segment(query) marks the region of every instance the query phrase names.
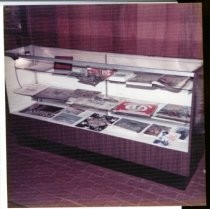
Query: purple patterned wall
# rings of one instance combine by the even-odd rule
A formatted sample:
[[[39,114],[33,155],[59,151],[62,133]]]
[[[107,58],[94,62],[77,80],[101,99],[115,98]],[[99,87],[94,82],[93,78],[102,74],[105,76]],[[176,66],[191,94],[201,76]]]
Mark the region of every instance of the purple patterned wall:
[[[28,19],[31,30],[31,35],[33,43],[41,45],[58,47],[97,51],[107,51],[111,52],[135,54],[157,56],[195,58],[202,58],[202,12],[201,4],[196,4],[191,4],[129,4],[107,5],[89,5],[35,6],[28,6]]]

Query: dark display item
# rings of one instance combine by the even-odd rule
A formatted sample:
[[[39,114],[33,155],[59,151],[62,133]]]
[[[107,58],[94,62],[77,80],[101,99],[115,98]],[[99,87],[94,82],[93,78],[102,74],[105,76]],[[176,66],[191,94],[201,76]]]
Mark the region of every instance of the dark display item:
[[[110,116],[94,113],[93,114],[83,121],[76,125],[78,127],[84,128],[96,131],[101,131],[105,129],[108,125],[112,124],[118,120],[118,118],[116,117]]]
[[[59,62],[54,62],[54,72],[64,74],[68,74],[72,69],[72,64],[65,63]],[[71,56],[55,56],[55,59],[69,60],[73,60],[73,57]]]
[[[189,129],[184,127],[180,127],[176,129],[176,133],[180,134],[180,135],[179,139],[184,140],[188,137],[189,133]]]
[[[56,114],[60,112],[63,108],[59,107],[58,107],[47,105],[37,104],[35,104],[31,106],[20,111],[22,113],[33,115],[45,117],[50,118],[54,116]]]

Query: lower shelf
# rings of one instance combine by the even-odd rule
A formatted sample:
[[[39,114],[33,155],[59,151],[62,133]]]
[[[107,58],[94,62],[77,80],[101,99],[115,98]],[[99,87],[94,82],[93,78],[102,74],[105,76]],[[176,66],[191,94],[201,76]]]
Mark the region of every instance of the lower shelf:
[[[27,106],[23,108],[18,111],[13,112],[13,114],[38,120],[62,125],[67,127],[71,127],[82,130],[88,130],[88,131],[126,139],[137,142],[148,144],[154,146],[161,147],[167,149],[188,153],[190,133],[189,132],[189,124],[176,122],[167,120],[161,120],[154,117],[136,117],[111,113],[107,111],[102,111],[94,109],[91,109],[80,106],[74,107],[58,105],[56,106],[49,103],[37,103],[33,102],[32,104]],[[166,135],[163,135],[165,131]]]

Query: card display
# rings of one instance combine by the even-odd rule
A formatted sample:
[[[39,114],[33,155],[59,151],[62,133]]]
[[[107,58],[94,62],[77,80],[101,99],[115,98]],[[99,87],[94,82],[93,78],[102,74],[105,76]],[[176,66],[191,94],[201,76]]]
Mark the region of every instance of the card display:
[[[92,130],[94,131],[98,131],[99,132],[105,129],[108,125],[112,124],[118,120],[118,118],[116,117],[105,115],[100,114],[96,113],[93,113],[92,115],[87,118],[83,121],[76,125],[78,127],[79,127]]]

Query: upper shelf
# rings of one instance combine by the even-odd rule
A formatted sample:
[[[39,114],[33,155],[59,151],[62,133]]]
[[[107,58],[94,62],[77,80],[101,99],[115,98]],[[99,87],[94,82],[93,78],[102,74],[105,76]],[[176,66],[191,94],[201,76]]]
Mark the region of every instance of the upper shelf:
[[[202,66],[202,60],[194,59],[173,58],[157,57],[142,56],[136,55],[120,54],[110,53],[96,52],[92,52],[76,50],[65,49],[61,50],[57,48],[42,47],[38,46],[31,45],[29,46],[20,48],[12,50],[6,51],[5,55],[16,59],[20,58],[41,61],[52,63],[57,62],[71,64],[74,66],[83,67],[81,68],[93,67],[106,69],[110,69],[126,71],[141,72],[156,73],[172,75],[176,75],[194,77],[194,72]],[[59,59],[54,57],[58,55],[67,56],[73,56],[73,60]],[[95,57],[92,60],[91,57]]]

